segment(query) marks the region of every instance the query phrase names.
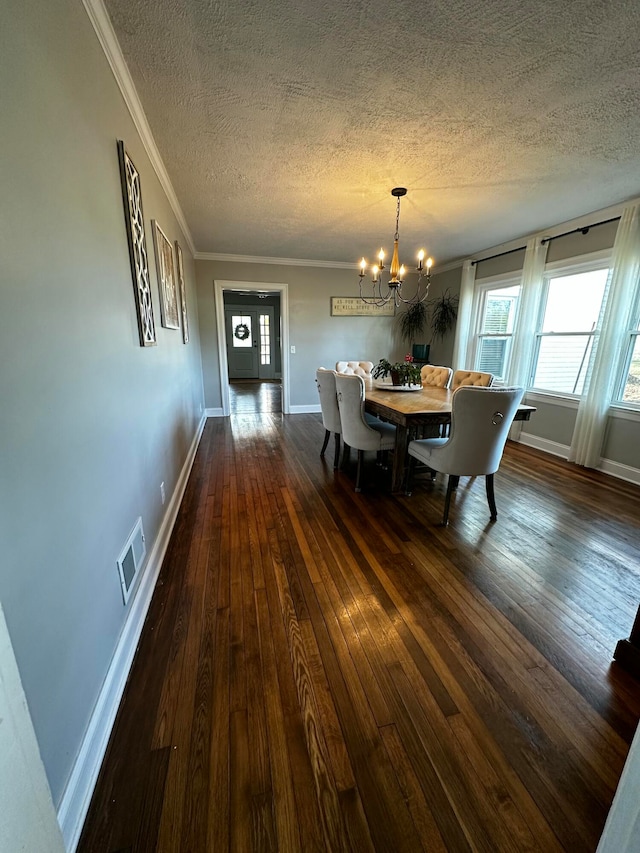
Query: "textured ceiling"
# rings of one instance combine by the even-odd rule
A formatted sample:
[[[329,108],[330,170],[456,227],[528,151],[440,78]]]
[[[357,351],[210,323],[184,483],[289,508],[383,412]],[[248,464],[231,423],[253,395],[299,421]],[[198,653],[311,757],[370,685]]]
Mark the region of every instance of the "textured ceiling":
[[[392,242],[395,208],[391,187],[408,187],[400,219],[401,261],[422,244],[440,264],[640,194],[640,4],[635,0],[582,1],[528,0],[280,0],[104,0],[159,149],[199,252],[353,262]]]

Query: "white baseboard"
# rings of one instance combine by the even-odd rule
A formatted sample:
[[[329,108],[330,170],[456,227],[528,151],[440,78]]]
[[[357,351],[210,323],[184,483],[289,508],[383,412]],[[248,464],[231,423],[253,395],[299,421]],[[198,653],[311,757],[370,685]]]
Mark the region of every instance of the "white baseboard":
[[[610,460],[602,459],[598,470],[618,478],[640,486],[640,470],[636,468],[617,462]]]
[[[559,457],[568,459],[570,447],[529,433],[522,432],[519,438],[519,442]],[[628,482],[638,485],[640,485],[640,469],[635,468],[609,459],[602,459],[597,470]]]
[[[127,617],[111,662],[57,813],[57,817],[68,853],[74,853],[77,846],[101,765],[150,603],[191,470],[197,449],[206,421],[204,415],[198,426],[149,558]]]
[[[289,414],[293,414],[320,413],[321,409],[320,404],[306,404],[308,405],[290,406]]]
[[[321,412],[320,404],[307,404],[309,405],[290,406],[287,414],[296,414],[317,413]],[[204,413],[206,417],[224,417],[224,410],[221,408],[207,408]]]
[[[536,435],[522,431],[520,434],[518,441],[526,445],[563,458],[567,460],[569,452],[569,446],[561,444],[557,442],[542,438]]]
[[[307,404],[309,405],[290,406],[288,414],[320,413],[321,409],[320,404]],[[204,413],[206,417],[224,417],[224,410],[221,408],[207,408]]]

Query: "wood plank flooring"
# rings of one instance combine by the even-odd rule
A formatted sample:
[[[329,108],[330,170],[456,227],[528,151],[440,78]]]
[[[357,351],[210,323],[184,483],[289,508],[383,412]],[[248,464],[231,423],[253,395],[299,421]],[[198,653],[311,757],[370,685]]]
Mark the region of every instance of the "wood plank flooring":
[[[282,412],[282,385],[280,380],[229,380],[230,414],[278,413]]]
[[[353,472],[336,472],[318,456],[324,433],[319,416],[264,413],[208,420],[83,831],[79,853],[254,851],[530,851],[595,851],[640,712],[640,684],[610,660],[617,640],[628,635],[640,600],[640,489],[509,442],[496,481],[498,523],[490,524],[483,479],[462,479],[447,529],[440,527],[445,482],[417,481],[411,498],[384,489],[386,473],[369,463],[362,494],[354,493]]]

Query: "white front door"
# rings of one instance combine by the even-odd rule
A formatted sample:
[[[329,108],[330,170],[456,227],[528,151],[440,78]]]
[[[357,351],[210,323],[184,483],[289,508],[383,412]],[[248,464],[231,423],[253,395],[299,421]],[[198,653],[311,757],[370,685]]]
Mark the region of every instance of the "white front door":
[[[251,309],[240,306],[227,306],[225,310],[225,317],[228,363],[229,379],[259,379],[258,340],[259,336],[258,313],[255,309]]]
[[[225,320],[229,379],[255,379],[266,380],[275,378],[275,356],[274,347],[278,337],[274,328],[274,310],[272,306],[254,307],[227,305],[225,309]]]

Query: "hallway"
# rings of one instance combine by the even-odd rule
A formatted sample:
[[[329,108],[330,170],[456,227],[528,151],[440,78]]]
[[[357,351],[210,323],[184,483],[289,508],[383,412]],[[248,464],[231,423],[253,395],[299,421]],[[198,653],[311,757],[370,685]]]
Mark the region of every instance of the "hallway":
[[[230,402],[230,410],[231,414],[277,413],[282,411],[282,389],[281,380],[230,380],[229,384]]]

